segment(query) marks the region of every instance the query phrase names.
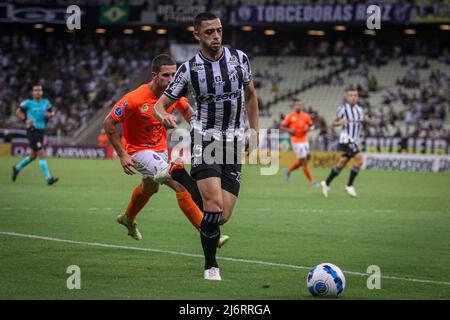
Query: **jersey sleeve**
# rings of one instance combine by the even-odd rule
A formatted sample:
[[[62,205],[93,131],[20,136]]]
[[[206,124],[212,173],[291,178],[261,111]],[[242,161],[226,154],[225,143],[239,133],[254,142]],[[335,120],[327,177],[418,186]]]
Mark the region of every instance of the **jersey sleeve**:
[[[289,115],[283,120],[282,125],[286,126],[290,126],[291,122],[291,115]]]
[[[19,108],[23,110],[24,111],[28,109],[28,104],[29,100],[27,99],[24,100],[20,103]]]
[[[251,69],[250,62],[247,55],[245,53],[241,52],[242,56],[243,75],[243,83],[244,85],[248,85],[251,82],[252,78],[252,74]]]
[[[124,97],[115,104],[110,113],[111,117],[117,122],[122,122],[132,114],[134,110],[134,106],[131,99],[126,94]]]
[[[310,116],[311,115],[307,115],[307,122],[308,126],[312,126],[314,124]]]
[[[342,106],[339,106],[336,112],[336,116],[339,120],[340,119],[344,118],[345,114],[345,109],[344,105],[340,105]]]
[[[172,80],[164,92],[165,95],[171,99],[176,100],[180,99],[186,92],[190,79],[190,75],[189,71],[187,67],[188,62],[181,65],[178,69]]]
[[[45,108],[47,112],[48,111],[51,112],[53,108],[53,106],[49,100],[46,100],[47,103]]]

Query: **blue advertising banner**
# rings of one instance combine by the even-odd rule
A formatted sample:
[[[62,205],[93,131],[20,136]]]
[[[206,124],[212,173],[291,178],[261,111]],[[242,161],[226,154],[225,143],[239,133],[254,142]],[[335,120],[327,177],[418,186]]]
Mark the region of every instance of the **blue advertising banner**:
[[[368,4],[349,4],[343,5],[338,4],[334,5],[304,5],[246,6],[241,6],[235,9],[235,17],[236,23],[242,24],[269,23],[302,24],[311,23],[361,23],[366,21],[368,17],[367,10]],[[389,23],[405,23],[410,21],[414,5],[408,4],[402,4],[387,3],[383,4],[379,4],[381,11],[381,21]]]

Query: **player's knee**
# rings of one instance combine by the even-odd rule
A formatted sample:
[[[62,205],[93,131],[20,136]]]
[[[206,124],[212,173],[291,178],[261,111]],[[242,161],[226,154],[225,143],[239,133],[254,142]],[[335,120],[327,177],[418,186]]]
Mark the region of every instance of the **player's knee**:
[[[202,194],[202,198],[205,211],[214,212],[222,212],[223,210],[223,203],[222,198],[220,193],[206,192]]]
[[[221,202],[219,197],[204,197],[203,201],[205,210],[208,211],[215,212],[219,212],[223,211],[222,200]]]
[[[228,221],[230,217],[230,215],[226,215],[225,212],[222,216],[220,223],[220,225],[226,224]]]
[[[159,184],[149,184],[143,183],[143,186],[142,191],[145,195],[150,196],[151,196],[159,191]]]
[[[184,192],[188,190],[181,184],[174,180],[169,179],[169,180],[164,183],[177,193],[180,192]]]
[[[363,158],[361,157],[356,157],[355,159],[354,166],[358,168],[361,168],[363,164]]]
[[[37,151],[37,155],[40,159],[44,159],[46,156],[45,151],[43,149],[39,149],[41,150]]]

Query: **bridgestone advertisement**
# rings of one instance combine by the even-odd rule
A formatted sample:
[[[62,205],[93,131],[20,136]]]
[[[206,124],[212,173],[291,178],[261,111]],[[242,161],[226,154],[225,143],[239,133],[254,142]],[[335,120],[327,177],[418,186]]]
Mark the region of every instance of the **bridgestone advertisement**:
[[[363,169],[367,169],[392,170],[392,171],[433,172],[450,172],[450,156],[444,155],[421,155],[399,154],[387,154],[363,153],[364,161]]]

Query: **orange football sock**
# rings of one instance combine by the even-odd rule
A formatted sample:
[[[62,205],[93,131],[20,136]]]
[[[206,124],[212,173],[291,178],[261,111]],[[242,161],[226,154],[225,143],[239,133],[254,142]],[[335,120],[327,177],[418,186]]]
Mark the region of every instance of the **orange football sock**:
[[[303,165],[305,166],[302,166],[303,171],[305,175],[306,176],[309,183],[313,182],[313,181],[308,165]]]
[[[288,173],[290,174],[295,170],[301,166],[301,164],[299,160],[298,160],[294,162],[292,166],[288,169]]]
[[[139,184],[134,190],[132,194],[132,196],[125,213],[128,219],[133,222],[136,218],[137,215],[142,209],[146,204],[150,198],[151,197],[143,193],[142,184]]]
[[[180,208],[188,219],[196,229],[199,229],[200,227],[201,222],[203,218],[203,214],[193,200],[189,192],[185,191],[181,191],[183,192],[177,192],[176,195],[177,201]]]

